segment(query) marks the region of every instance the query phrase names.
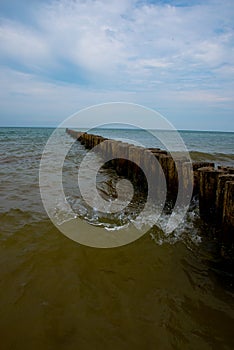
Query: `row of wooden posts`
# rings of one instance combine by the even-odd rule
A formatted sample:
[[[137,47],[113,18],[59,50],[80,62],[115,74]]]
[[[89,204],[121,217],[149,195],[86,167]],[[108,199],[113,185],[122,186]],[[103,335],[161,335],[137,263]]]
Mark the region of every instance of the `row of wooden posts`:
[[[79,141],[88,149],[92,149],[99,145],[96,149],[100,152],[102,157],[108,161],[108,165],[115,168],[117,174],[125,176],[133,181],[139,190],[143,191],[152,186],[159,188],[161,186],[154,186],[154,180],[151,184],[147,183],[149,179],[162,178],[159,171],[163,171],[167,187],[167,198],[175,201],[178,190],[178,178],[183,181],[184,189],[189,184],[188,177],[190,165],[187,160],[180,162],[180,166],[175,162],[170,153],[164,150],[157,148],[145,148],[114,140],[110,140],[101,136],[90,134],[69,129],[65,129],[67,133],[74,138]],[[214,163],[204,162],[192,162],[192,170],[193,196],[198,195],[200,216],[204,221],[219,229],[226,238],[233,240],[234,236],[234,167],[228,167],[220,166],[216,167]],[[155,157],[160,165],[157,169],[152,157]],[[143,174],[148,172],[147,181]],[[159,194],[152,189],[151,193]],[[156,185],[161,185],[159,181]]]

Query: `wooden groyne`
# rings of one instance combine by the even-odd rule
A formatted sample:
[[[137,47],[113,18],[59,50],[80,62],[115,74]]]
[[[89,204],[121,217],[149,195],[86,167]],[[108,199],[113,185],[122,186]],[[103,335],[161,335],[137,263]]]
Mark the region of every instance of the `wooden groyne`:
[[[66,129],[66,132],[81,143],[85,148],[91,149],[100,144],[98,151],[101,155],[111,159],[107,164],[114,168],[119,175],[128,177],[141,191],[146,191],[151,184],[147,183],[144,173],[141,169],[147,169],[151,178],[160,178],[160,169],[162,169],[166,180],[167,188],[167,198],[171,199],[175,201],[178,191],[178,179],[183,180],[183,185],[186,189],[187,184],[188,164],[182,161],[180,165],[176,164],[170,153],[164,150],[157,148],[150,148],[148,149],[119,141],[108,139],[98,135]],[[193,196],[199,195],[199,206],[200,216],[203,221],[217,228],[226,240],[234,241],[234,167],[228,167],[220,166],[216,167],[214,163],[206,162],[192,162],[193,174]],[[152,156],[157,158],[160,168],[152,165]],[[132,160],[130,163],[129,158]]]

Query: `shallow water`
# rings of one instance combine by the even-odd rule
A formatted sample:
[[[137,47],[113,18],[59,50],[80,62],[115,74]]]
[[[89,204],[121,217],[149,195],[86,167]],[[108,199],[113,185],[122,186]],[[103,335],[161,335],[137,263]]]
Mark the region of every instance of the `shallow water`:
[[[167,236],[160,228],[153,228],[140,239],[129,245],[111,249],[97,249],[84,246],[70,240],[60,233],[50,221],[42,205],[38,183],[38,172],[41,154],[47,139],[53,129],[22,129],[6,128],[0,130],[1,156],[1,198],[0,215],[1,219],[0,252],[1,265],[0,284],[0,307],[1,313],[0,324],[1,348],[6,349],[187,349],[233,349],[234,306],[233,267],[229,261],[225,262],[220,258],[219,252],[220,248],[213,236],[212,230],[200,221],[196,208],[189,212],[184,221],[176,231]],[[76,173],[74,172],[86,151],[76,142],[67,156],[64,166],[64,186],[67,197],[73,207],[82,218],[94,224],[100,220],[82,201],[76,188]],[[98,187],[106,195],[113,190],[113,180],[116,176],[112,170],[102,169],[97,180]],[[223,144],[217,148],[217,152],[206,153],[215,158],[215,153],[224,154],[219,161],[225,163],[227,158],[232,162],[230,149],[225,153]],[[70,137],[61,131],[61,140],[71,143]],[[128,216],[136,209],[132,203]],[[114,217],[121,225],[124,218]],[[165,213],[162,217],[162,224],[167,218]],[[111,224],[106,219],[105,224]]]

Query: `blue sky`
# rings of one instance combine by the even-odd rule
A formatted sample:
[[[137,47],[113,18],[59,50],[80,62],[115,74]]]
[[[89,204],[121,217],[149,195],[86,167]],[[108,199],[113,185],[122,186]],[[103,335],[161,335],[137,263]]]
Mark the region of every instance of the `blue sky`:
[[[56,126],[69,116],[82,108],[101,103],[115,101],[131,102],[141,104],[159,111],[178,129],[215,130],[234,131],[234,21],[234,0],[209,0],[205,1],[193,0],[148,1],[124,0],[44,0],[40,1],[32,0],[0,0],[0,126]]]

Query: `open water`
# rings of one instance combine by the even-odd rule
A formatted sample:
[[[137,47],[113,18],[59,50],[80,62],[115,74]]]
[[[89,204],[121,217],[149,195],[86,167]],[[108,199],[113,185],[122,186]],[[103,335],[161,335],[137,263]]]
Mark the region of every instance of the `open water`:
[[[234,307],[233,267],[231,262],[222,259],[219,245],[212,228],[200,221],[196,202],[179,227],[169,235],[165,234],[162,228],[154,228],[137,241],[118,248],[100,249],[83,246],[65,237],[50,221],[42,204],[39,187],[39,168],[41,156],[46,143],[53,130],[48,128],[0,128],[0,138],[1,154],[0,159],[1,191],[0,214],[1,221],[0,232],[0,336],[1,350],[36,349],[86,349],[160,349],[165,350],[180,349],[234,349]],[[181,131],[181,135],[194,161],[213,161],[219,164],[234,165],[234,133]],[[95,212],[85,206],[77,190],[77,170],[86,150],[76,141],[65,159],[63,172],[65,192],[68,200],[81,218],[94,225],[99,225],[101,220]],[[148,147],[160,147],[148,134],[138,130],[100,130],[96,133],[110,138],[123,139],[134,139]],[[97,178],[97,186],[104,196],[112,195],[116,175],[113,170],[102,168]],[[101,223],[105,225],[121,225],[124,219],[120,213]],[[57,146],[74,141],[61,129],[61,139]],[[133,216],[136,209],[133,204],[128,214]],[[165,213],[161,218],[162,226],[168,217]]]

